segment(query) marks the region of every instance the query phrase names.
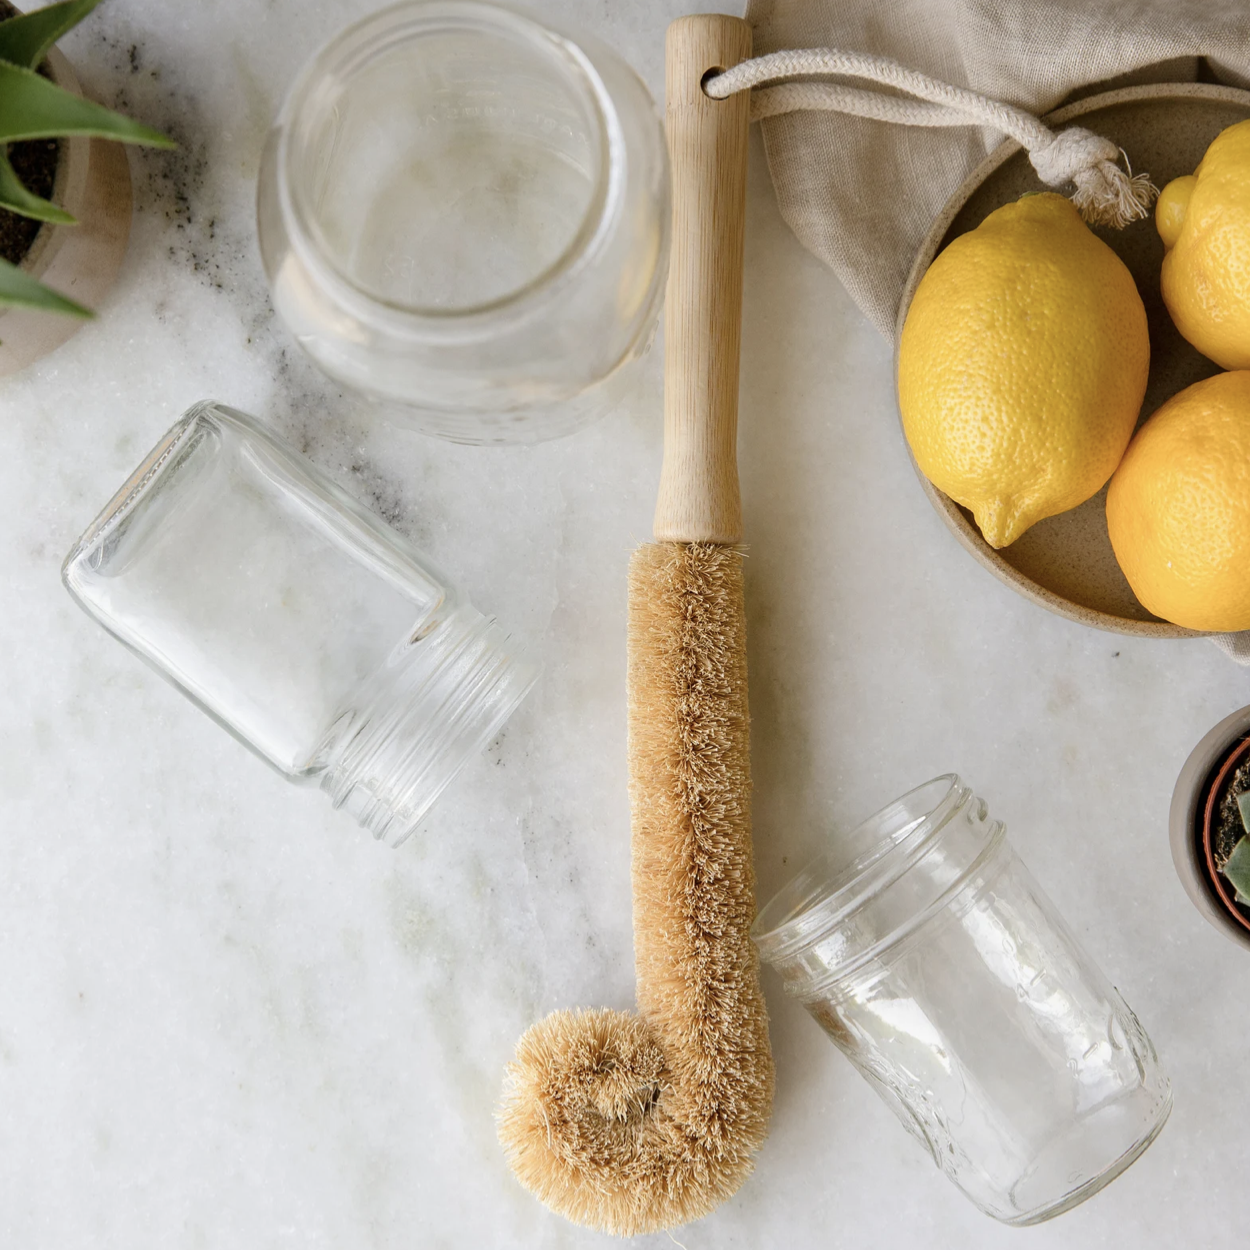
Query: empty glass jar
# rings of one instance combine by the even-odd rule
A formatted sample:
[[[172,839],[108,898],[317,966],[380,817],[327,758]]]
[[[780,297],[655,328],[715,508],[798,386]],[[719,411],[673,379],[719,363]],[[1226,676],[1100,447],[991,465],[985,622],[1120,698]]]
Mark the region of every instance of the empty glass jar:
[[[208,402],[193,407],[166,435],[87,530],[64,562],[63,581],[87,612],[289,780],[316,784],[374,834],[396,845],[407,837],[454,774],[493,737],[532,686],[537,671],[515,656],[503,631],[476,610],[399,535],[357,504],[297,452],[242,413]]]
[[[396,420],[463,442],[532,440],[564,433],[610,408],[630,379],[622,372],[650,343],[662,297],[668,238],[667,155],[658,114],[644,84],[615,53],[594,39],[564,35],[518,10],[472,0],[419,0],[384,9],[338,34],[305,68],[286,99],[262,159],[258,204],[261,252],[277,311],[305,350],[332,377],[380,402]]]
[[[759,950],[940,1167],[982,1210],[1011,1225],[1033,1224],[1065,1211],[1101,1189],[1147,1149],[1172,1107],[1169,1082],[1139,1021],[1081,947],[1005,840],[1004,827],[956,776],[948,774],[905,795],[847,835],[783,889],[760,913],[753,932]]]

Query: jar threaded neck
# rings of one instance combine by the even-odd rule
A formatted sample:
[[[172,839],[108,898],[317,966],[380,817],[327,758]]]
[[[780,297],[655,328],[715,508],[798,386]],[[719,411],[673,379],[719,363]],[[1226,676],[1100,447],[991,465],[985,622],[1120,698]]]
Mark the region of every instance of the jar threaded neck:
[[[911,791],[835,841],[834,847],[807,867],[761,910],[751,933],[763,960],[779,970],[787,992],[805,1001],[826,997],[835,985],[865,965],[900,947],[972,886],[983,886],[990,860],[1001,856],[1005,831],[1002,821],[990,820],[987,805],[954,774],[947,774]]]
[[[531,689],[538,676],[536,667],[513,654],[507,634],[489,617],[462,605],[395,656],[369,683],[376,689],[338,747],[320,782],[336,808],[342,807],[378,838],[397,846],[409,837],[444,788],[474,755],[484,748]]]

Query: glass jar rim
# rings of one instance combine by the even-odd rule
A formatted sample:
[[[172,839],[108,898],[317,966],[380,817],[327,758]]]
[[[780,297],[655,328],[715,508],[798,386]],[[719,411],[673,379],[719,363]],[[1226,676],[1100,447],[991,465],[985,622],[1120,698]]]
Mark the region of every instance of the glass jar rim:
[[[766,962],[787,959],[825,937],[847,917],[894,884],[929,851],[939,833],[963,806],[976,796],[955,772],[941,775],[910,790],[863,821],[839,839],[839,844],[815,857],[762,907],[752,928],[752,938]],[[923,923],[945,900],[945,895],[909,921],[896,933],[888,935],[873,949],[889,946]]]
[[[489,0],[401,0],[339,31],[311,58],[290,89],[279,116],[276,162],[279,200],[292,245],[308,268],[346,310],[365,321],[380,318],[423,338],[457,338],[489,326],[533,317],[556,301],[601,248],[621,208],[625,139],[608,88],[580,43],[523,10]],[[397,23],[401,39],[412,40],[451,30],[465,30],[505,37],[548,55],[553,65],[565,64],[570,91],[580,97],[597,124],[599,144],[599,179],[576,233],[562,255],[524,285],[493,300],[463,308],[441,309],[407,305],[379,297],[354,280],[319,244],[290,173],[294,125],[316,84],[327,74],[365,68],[383,40],[395,38]]]

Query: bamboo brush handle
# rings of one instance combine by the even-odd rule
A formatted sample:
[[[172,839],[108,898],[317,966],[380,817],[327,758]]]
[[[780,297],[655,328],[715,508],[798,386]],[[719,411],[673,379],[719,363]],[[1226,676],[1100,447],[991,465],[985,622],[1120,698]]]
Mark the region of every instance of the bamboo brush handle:
[[[730,68],[751,55],[752,28],[742,19],[712,14],[684,17],[669,25],[666,42],[666,122],[672,171],[672,247],[665,308],[665,412],[664,455],[654,527],[656,541],[740,543],[742,527],[736,452],[749,100],[749,91],[716,101],[703,92],[702,81],[710,70]]]

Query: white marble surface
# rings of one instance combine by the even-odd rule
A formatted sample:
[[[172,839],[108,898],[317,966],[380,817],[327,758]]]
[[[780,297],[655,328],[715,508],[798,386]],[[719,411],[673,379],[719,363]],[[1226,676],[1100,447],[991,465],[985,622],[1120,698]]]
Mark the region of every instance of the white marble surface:
[[[368,0],[111,0],[65,46],[95,90],[178,136],[178,154],[132,153],[138,208],[126,269],[101,318],[56,354],[0,389],[0,691],[0,1246],[39,1248],[600,1247],[610,1243],[548,1214],[513,1182],[495,1142],[491,1110],[519,1032],[553,1007],[632,1003],[623,691],[626,556],[648,533],[660,452],[659,353],[627,411],[565,442],[518,450],[461,449],[368,423],[291,348],[267,301],[253,236],[252,187],[264,130],[299,62]],[[1206,728],[1250,698],[1250,677],[1203,641],[1165,643],[1098,634],[1044,613],[998,584],[954,543],[914,481],[894,414],[888,349],[779,220],[758,142],[752,147],[741,456],[748,536],[757,859],[762,892],[772,892],[825,835],[938,771],[958,769],[1007,821],[1017,847],[1144,1021],[1174,1079],[1176,1109],[1158,1144],[1100,1197],[1046,1227],[1015,1233],[979,1214],[932,1166],[807,1016],[767,980],[780,1085],[771,1139],[740,1195],[676,1239],[686,1247],[1006,1247],[1231,1246],[1242,1239],[1247,956],[1206,925],[1181,892],[1167,853],[1166,806],[1180,763]],[[459,577],[476,602],[527,636],[547,667],[537,694],[441,804],[425,837],[393,853],[267,770],[83,616],[58,584],[59,560],[92,515],[183,407],[211,395],[264,416]],[[547,10],[606,35],[659,89],[663,28],[682,0],[545,0]]]

